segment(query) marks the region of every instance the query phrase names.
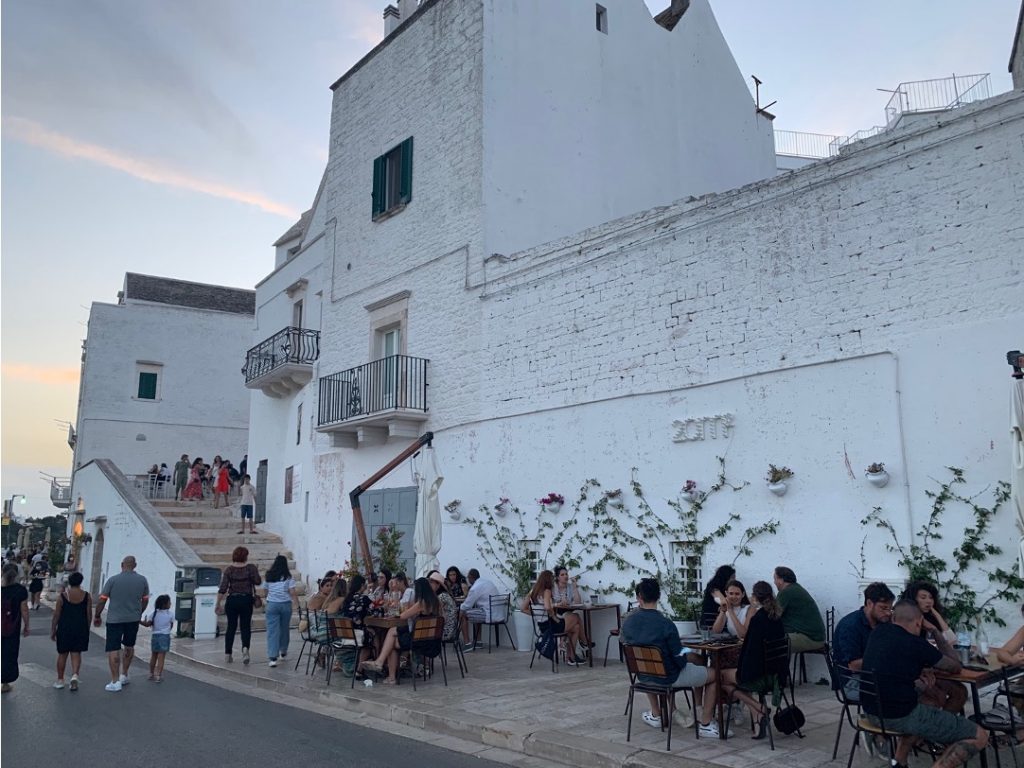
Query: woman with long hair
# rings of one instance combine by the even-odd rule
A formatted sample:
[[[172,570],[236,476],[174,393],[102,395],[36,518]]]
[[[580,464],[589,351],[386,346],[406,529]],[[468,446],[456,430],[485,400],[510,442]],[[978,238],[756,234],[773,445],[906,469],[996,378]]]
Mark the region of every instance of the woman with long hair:
[[[227,662],[233,662],[233,645],[236,633],[240,625],[241,635],[243,664],[250,664],[251,619],[255,603],[256,589],[262,582],[257,566],[247,562],[249,551],[246,547],[238,546],[232,551],[232,564],[224,570],[218,594],[215,613],[227,615],[227,628],[225,634],[225,653]]]
[[[3,566],[0,590],[2,597],[3,625],[2,643],[0,643],[0,689],[4,694],[12,689],[12,685],[19,677],[19,658],[21,637],[29,635],[28,593],[24,585],[19,583],[19,574],[17,566],[12,563]]]
[[[734,567],[730,563],[718,567],[713,577],[707,584],[704,591],[699,628],[704,629],[711,629],[719,614],[721,604],[725,602],[725,593],[729,582],[735,578],[736,572]]]
[[[724,593],[725,599],[719,607],[719,612],[711,629],[716,633],[725,632],[742,640],[745,636],[748,620],[753,615],[750,609],[750,603],[743,584],[734,579],[728,582]]]
[[[277,555],[271,566],[265,573],[265,584],[266,604],[265,613],[267,636],[267,650],[270,667],[276,667],[278,657],[286,659],[290,636],[290,622],[293,610],[298,608],[298,600],[296,587],[289,570],[287,558],[282,555]]]
[[[410,628],[417,617],[442,616],[442,607],[428,579],[419,577],[414,584],[414,596],[412,604],[401,613],[400,617],[410,623],[389,629],[384,639],[381,651],[375,660],[362,662],[359,666],[360,671],[383,673],[385,662],[387,665],[388,677],[383,680],[384,684],[393,685],[397,683],[398,659],[399,651],[408,651],[411,647],[412,637]],[[431,656],[432,649],[427,649],[426,655]]]
[[[554,578],[552,570],[542,570],[533,587],[525,599],[521,608],[523,612],[536,617],[538,630],[543,634],[550,630],[556,633],[565,633],[569,645],[564,649],[566,662],[570,666],[586,663],[584,659],[576,655],[576,645],[580,641],[581,623],[578,617],[571,613],[559,615],[552,597]]]
[[[558,565],[553,569],[554,579],[552,590],[552,599],[555,604],[556,610],[560,611],[568,627],[572,626],[574,618],[579,627],[580,646],[588,650],[595,646],[586,635],[584,626],[578,614],[568,609],[573,605],[580,605],[583,601],[582,596],[577,586],[575,578],[571,579],[566,566]]]
[[[372,609],[375,610],[383,610],[384,604],[388,597],[389,587],[392,577],[391,572],[386,568],[381,568],[377,574],[374,586],[369,595]]]
[[[327,572],[323,578],[318,582],[318,591],[307,600],[306,606],[309,611],[320,611],[324,610],[335,586],[335,582],[339,580],[344,584],[345,580],[337,577],[337,572],[332,570]],[[347,585],[343,588],[347,593]]]
[[[469,589],[468,582],[458,567],[453,565],[447,569],[445,579],[446,583],[445,586],[453,598],[460,599],[465,597]]]
[[[223,498],[224,506],[228,506],[228,495],[231,487],[230,476],[230,466],[226,463],[215,464],[213,471],[214,491],[214,509],[219,508],[221,498]]]
[[[363,656],[372,655],[366,648],[372,644],[373,636],[365,626],[365,619],[372,611],[372,602],[370,596],[365,593],[366,579],[360,575],[354,575],[351,580],[344,600],[339,610],[340,614],[352,620],[356,633],[359,648],[357,661],[361,661]]]
[[[459,609],[454,599],[447,588],[447,579],[437,570],[432,570],[427,577],[434,589],[439,601],[445,621],[442,639],[446,641],[453,640],[457,635],[459,627]]]
[[[189,471],[189,481],[181,495],[182,500],[194,499],[199,500],[203,500],[203,468],[204,466],[202,457],[197,457],[193,462]]]
[[[773,692],[773,677],[781,674],[780,684],[784,684],[789,662],[784,657],[777,668],[766,669],[764,647],[767,642],[784,640],[786,635],[781,619],[782,610],[775,598],[771,585],[764,581],[758,581],[753,586],[751,593],[752,615],[749,620],[737,668],[722,670],[722,689],[745,703],[756,722],[756,732],[752,738],[761,739],[766,736],[770,707],[762,708],[758,699],[748,692],[762,690],[766,692]]]
[[[921,636],[927,638],[929,632],[939,632],[952,645],[958,638],[941,614],[937,587],[933,583],[923,580],[918,580],[909,584],[902,594],[901,599],[914,601],[920,610],[925,623],[922,627]],[[967,690],[963,684],[948,680],[938,679],[919,692],[919,702],[955,713],[962,711],[967,698]]]

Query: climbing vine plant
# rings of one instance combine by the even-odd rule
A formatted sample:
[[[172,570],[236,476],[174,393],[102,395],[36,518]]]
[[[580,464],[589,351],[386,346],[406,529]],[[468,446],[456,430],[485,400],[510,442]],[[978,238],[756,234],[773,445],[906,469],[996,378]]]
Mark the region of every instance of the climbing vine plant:
[[[982,505],[976,501],[986,490],[972,496],[965,496],[957,489],[966,483],[963,469],[948,466],[951,478],[940,485],[938,491],[924,491],[933,502],[928,517],[907,544],[901,543],[893,524],[880,507],[876,507],[861,521],[863,525],[873,525],[886,531],[891,539],[886,549],[899,555],[899,565],[906,569],[908,581],[925,580],[936,584],[949,626],[965,624],[970,630],[984,623],[1006,626],[994,608],[998,602],[1019,602],[1024,583],[1015,570],[1006,570],[998,566],[990,570],[984,567],[991,559],[1002,555],[1003,549],[989,540],[992,522],[1001,507],[1010,497],[1010,485],[1002,480],[997,483],[990,508]],[[962,541],[946,556],[940,553],[938,543],[943,540],[944,523],[950,504],[964,504],[970,511],[970,519],[963,531]],[[974,586],[979,572],[984,575],[992,588],[985,597],[980,595]]]

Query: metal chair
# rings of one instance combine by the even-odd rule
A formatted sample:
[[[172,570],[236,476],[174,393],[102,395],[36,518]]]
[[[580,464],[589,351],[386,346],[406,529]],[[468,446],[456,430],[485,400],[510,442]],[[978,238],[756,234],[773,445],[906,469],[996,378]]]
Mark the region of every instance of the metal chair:
[[[862,702],[865,698],[873,699],[880,714],[876,716],[877,723],[867,715],[862,713],[853,724],[854,730],[854,735],[848,759],[847,768],[850,768],[861,732],[871,737],[880,736],[889,742],[890,754],[895,755],[896,739],[906,734],[887,728],[882,713],[884,708],[875,672],[861,669],[858,673],[860,696]]]
[[[531,670],[537,655],[536,643],[544,634],[539,625],[548,622],[549,618],[543,606],[531,605],[531,617],[534,635],[534,639],[531,657],[530,668]],[[558,648],[551,658],[552,672],[557,673],[559,664],[558,659],[561,652],[566,641],[567,635],[564,631],[554,633]]]
[[[613,637],[618,638],[620,635],[620,628],[616,627],[611,629],[606,640],[606,646],[604,656],[604,667],[607,667],[608,653],[610,642]],[[634,601],[629,601],[627,604],[627,615],[632,611],[635,605]],[[623,660],[623,652],[620,643],[619,652],[619,657],[621,663]]]
[[[858,717],[860,716],[860,701],[850,697],[846,687],[846,682],[856,678],[857,673],[845,666],[836,663],[831,652],[825,655],[826,662],[833,691],[842,708],[835,738],[832,759],[836,759],[844,721],[848,722],[851,728],[856,728],[852,712],[856,712]]]
[[[793,693],[794,683],[808,683],[805,655],[810,654],[827,656],[832,643],[835,623],[835,607],[833,606],[825,612],[825,620],[826,638],[823,648],[799,652],[792,657],[792,671],[790,675],[791,696]],[[798,677],[798,665],[799,667],[799,680]]]
[[[446,665],[443,647],[444,616],[420,616],[415,620],[412,631],[412,638],[410,648],[404,651],[400,651],[399,655],[408,654],[410,668],[413,672],[413,687],[415,692],[417,679],[414,654],[422,660],[424,681],[427,681],[428,667],[432,672],[434,659],[440,657],[444,684],[447,688]]]
[[[302,627],[304,620],[306,625],[305,631],[300,629],[300,636],[303,642],[296,660],[295,668],[296,672],[304,653],[309,645],[315,648],[319,646],[319,642],[314,634],[315,628],[308,607],[300,604],[298,612],[299,616],[299,626]],[[309,660],[312,655],[312,649],[307,657],[307,667],[306,674],[309,674]]]
[[[993,709],[988,712],[974,714],[968,717],[990,733],[989,743],[995,755],[997,768],[1001,768],[1001,760],[998,745],[998,736],[1011,737],[1010,751],[1015,767],[1019,766],[1018,760],[1013,744],[1017,730],[1022,724],[1017,718],[1013,702],[1014,698],[1019,698],[1019,694],[1010,689],[1010,678],[1004,666],[1001,670],[1003,681],[993,697]],[[1006,699],[1005,709],[997,710],[995,706],[1001,697]]]
[[[763,649],[765,675],[770,678],[775,678],[770,688],[762,686],[756,688],[738,684],[736,688],[748,694],[756,694],[761,708],[766,714],[767,720],[767,725],[766,729],[769,737],[770,749],[774,752],[774,738],[770,708],[767,703],[767,696],[778,690],[785,706],[791,706],[790,700],[786,695],[785,689],[789,672],[789,639],[787,635],[781,638],[765,640]],[[731,722],[732,708],[735,697],[734,693],[729,698],[728,711],[725,719],[727,723]],[[802,733],[799,729],[795,732],[802,738]]]
[[[662,650],[658,646],[644,645],[634,645],[622,643],[620,647],[623,651],[630,683],[626,712],[628,718],[627,735],[627,743],[631,738],[631,729],[634,700],[636,692],[653,694],[659,698],[663,731],[667,729],[667,737],[666,750],[670,752],[673,720],[670,706],[676,692],[689,690],[684,686],[645,682],[638,679],[639,674],[655,677],[666,678],[668,675]],[[695,717],[694,729],[697,736],[697,721]]]
[[[488,626],[492,629],[488,634],[488,652],[490,654],[492,635],[496,645],[500,645],[500,631],[498,627],[504,626],[507,635],[513,650],[517,650],[508,625],[511,601],[511,593],[500,595],[493,595],[488,598],[489,602],[488,621],[472,622],[478,626]]]
[[[356,666],[358,666],[358,658],[361,647],[360,640],[351,618],[330,615],[327,619],[328,641],[326,645],[327,656],[326,661],[326,681],[329,686],[335,661],[339,654],[351,652],[356,655]],[[355,668],[353,668],[351,687],[354,688],[355,676]]]
[[[310,619],[308,630],[311,634],[311,641],[314,647],[307,656],[306,675],[311,674],[310,664],[313,664],[312,674],[316,672],[316,661],[323,658],[325,666],[328,653],[327,647],[330,643],[327,614],[322,610],[307,611]]]

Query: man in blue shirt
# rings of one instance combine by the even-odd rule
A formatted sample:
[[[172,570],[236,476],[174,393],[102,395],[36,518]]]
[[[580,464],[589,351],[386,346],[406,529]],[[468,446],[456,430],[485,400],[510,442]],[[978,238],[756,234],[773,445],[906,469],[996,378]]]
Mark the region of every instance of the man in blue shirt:
[[[868,585],[864,592],[864,606],[848,614],[838,623],[834,630],[832,651],[833,659],[836,663],[855,672],[861,669],[863,657],[871,631],[880,623],[890,622],[894,595],[886,584],[878,582]],[[857,678],[840,672],[832,682],[835,689],[841,684],[845,687],[847,697],[853,701],[859,701],[858,684]]]

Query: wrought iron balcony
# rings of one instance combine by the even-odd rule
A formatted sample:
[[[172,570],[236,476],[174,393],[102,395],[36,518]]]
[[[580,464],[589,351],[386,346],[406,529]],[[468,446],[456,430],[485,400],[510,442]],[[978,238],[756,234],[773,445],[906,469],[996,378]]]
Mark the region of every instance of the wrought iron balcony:
[[[401,355],[393,355],[321,378],[319,388],[318,431],[331,433],[333,445],[352,447],[362,444],[385,442],[388,437],[416,437],[420,433],[419,425],[427,419],[427,373],[429,360]]]
[[[319,331],[288,326],[248,351],[242,372],[245,376],[246,388],[262,390],[268,396],[278,398],[299,390],[311,380],[313,373],[313,364],[319,357]]]
[[[69,478],[51,478],[50,496],[51,502],[56,508],[66,509],[71,506],[71,487]]]

